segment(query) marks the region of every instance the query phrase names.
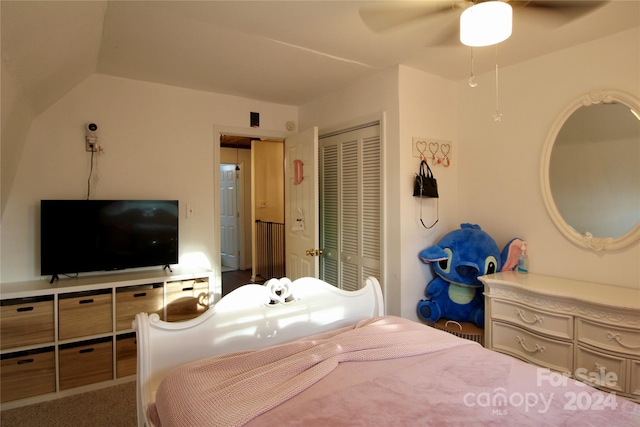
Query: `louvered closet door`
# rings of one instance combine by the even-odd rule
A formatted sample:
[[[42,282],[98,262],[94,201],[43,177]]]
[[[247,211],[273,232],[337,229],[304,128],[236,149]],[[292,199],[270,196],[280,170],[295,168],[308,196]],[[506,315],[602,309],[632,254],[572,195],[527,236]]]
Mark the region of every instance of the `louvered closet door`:
[[[359,288],[367,276],[374,276],[380,279],[380,240],[381,192],[380,129],[379,125],[374,125],[321,139],[320,160],[320,203],[321,207],[320,232],[321,246],[323,250],[320,267],[320,278],[344,290],[354,290]]]

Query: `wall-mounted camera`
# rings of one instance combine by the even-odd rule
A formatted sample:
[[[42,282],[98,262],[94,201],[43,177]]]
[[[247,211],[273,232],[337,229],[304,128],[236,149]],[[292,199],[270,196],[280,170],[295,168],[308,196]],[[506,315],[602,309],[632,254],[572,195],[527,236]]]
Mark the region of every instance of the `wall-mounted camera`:
[[[86,140],[85,138],[86,146],[86,151],[91,152],[95,152],[99,151],[98,142],[97,132],[98,126],[94,123],[88,123],[86,126]]]

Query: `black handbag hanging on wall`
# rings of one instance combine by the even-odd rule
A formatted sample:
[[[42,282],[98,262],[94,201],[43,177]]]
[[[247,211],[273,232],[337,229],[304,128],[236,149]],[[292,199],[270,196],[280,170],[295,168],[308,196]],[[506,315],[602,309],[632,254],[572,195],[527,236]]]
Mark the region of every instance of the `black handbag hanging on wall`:
[[[430,229],[439,221],[438,204],[438,198],[439,198],[437,186],[437,182],[428,164],[425,160],[421,160],[419,173],[415,176],[413,196],[421,198],[436,198],[436,206],[437,216],[435,222],[429,226],[426,226],[422,218],[422,203],[420,203],[420,221],[425,228]]]
[[[413,197],[425,197],[438,198],[437,180],[435,179],[431,170],[426,161],[422,160],[420,165],[420,169],[419,174],[416,174],[414,186],[414,190]],[[429,172],[425,172],[425,168]]]

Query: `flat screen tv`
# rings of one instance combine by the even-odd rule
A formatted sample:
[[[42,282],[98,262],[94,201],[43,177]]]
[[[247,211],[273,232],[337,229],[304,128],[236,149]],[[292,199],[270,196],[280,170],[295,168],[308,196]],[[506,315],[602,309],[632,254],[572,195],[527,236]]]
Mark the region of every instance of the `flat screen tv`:
[[[178,216],[179,212],[177,200],[41,200],[41,275],[52,275],[52,281],[61,274],[67,275],[88,272],[106,271],[155,266],[167,266],[178,263]]]

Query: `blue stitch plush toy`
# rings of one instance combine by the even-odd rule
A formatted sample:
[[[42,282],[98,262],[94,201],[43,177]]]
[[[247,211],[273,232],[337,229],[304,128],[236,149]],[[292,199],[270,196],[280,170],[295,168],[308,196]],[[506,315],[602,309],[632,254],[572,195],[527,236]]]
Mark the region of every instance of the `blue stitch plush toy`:
[[[471,322],[482,328],[484,327],[484,309],[483,286],[477,277],[501,271],[512,270],[516,267],[523,241],[516,238],[511,240],[501,252],[495,241],[477,225],[464,223],[459,229],[446,234],[436,245],[427,248],[419,253],[420,260],[425,263],[432,263],[436,276],[427,286],[425,293],[426,298],[420,301],[417,308],[419,317],[429,322],[436,322],[441,318],[463,322]]]

